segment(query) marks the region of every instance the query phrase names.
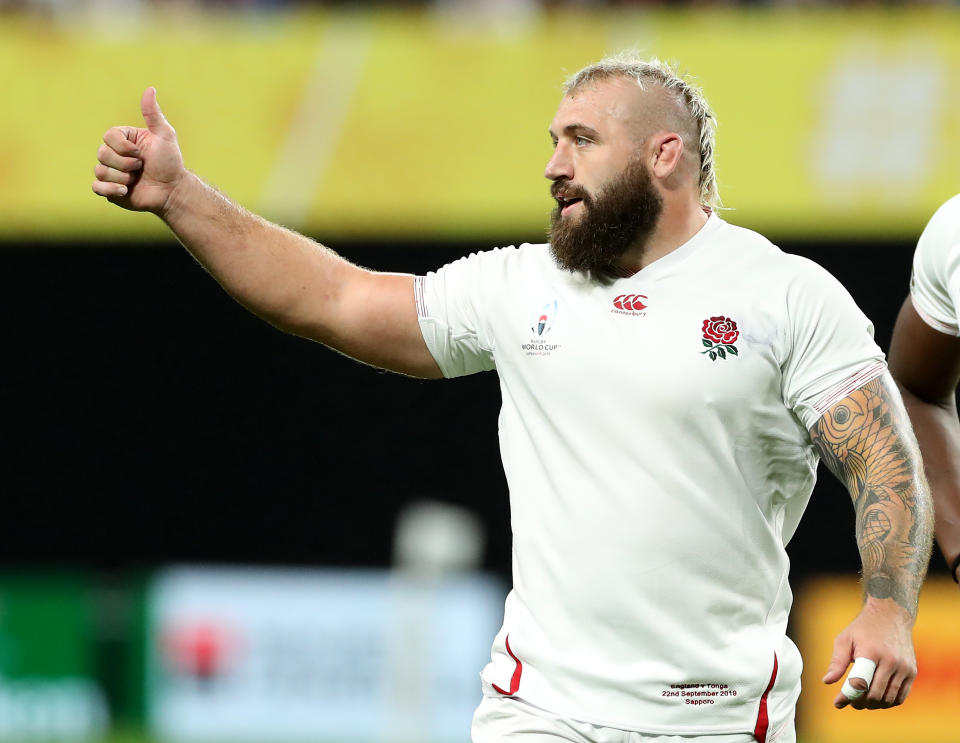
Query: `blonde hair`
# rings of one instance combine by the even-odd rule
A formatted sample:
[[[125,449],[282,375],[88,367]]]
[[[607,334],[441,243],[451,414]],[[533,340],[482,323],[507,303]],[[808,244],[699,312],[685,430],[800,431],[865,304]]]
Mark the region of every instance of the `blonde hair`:
[[[722,205],[719,194],[714,161],[716,119],[705,97],[700,89],[682,77],[671,65],[656,58],[643,59],[634,51],[627,51],[587,66],[568,78],[563,87],[564,95],[569,95],[592,83],[617,77],[634,79],[642,90],[647,83],[657,85],[674,96],[696,126],[699,137],[699,188],[701,205],[718,208]]]

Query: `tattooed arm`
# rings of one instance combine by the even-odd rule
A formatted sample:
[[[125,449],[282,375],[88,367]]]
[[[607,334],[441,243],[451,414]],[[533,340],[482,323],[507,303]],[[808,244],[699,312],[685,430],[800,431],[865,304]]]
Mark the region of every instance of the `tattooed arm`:
[[[826,683],[836,683],[854,657],[867,657],[878,664],[868,693],[852,703],[840,693],[834,701],[835,707],[882,708],[901,704],[908,694],[917,670],[911,638],[918,596],[930,557],[933,510],[917,445],[899,394],[889,374],[884,374],[837,402],[809,432],[826,465],[846,485],[852,497],[856,515],[856,536],[863,567],[864,607],[854,621],[837,637]]]

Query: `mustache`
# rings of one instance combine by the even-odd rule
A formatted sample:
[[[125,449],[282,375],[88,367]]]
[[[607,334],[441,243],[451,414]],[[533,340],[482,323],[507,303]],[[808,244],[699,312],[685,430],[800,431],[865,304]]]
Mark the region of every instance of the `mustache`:
[[[581,186],[574,184],[570,184],[567,179],[560,179],[552,183],[550,189],[551,196],[555,199],[562,197],[566,199],[581,199],[585,202],[589,203],[590,199],[589,193]]]

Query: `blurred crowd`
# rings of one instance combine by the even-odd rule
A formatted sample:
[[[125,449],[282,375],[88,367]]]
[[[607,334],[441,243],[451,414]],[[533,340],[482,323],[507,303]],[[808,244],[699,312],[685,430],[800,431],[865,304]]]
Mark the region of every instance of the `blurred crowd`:
[[[42,14],[66,13],[81,10],[128,10],[150,6],[180,9],[247,10],[265,10],[296,7],[338,7],[342,8],[395,7],[407,8],[420,7],[462,7],[486,10],[515,10],[518,5],[531,9],[636,7],[771,6],[781,7],[834,6],[876,6],[880,7],[958,5],[960,0],[726,0],[725,0],[0,0],[0,11],[24,11]]]

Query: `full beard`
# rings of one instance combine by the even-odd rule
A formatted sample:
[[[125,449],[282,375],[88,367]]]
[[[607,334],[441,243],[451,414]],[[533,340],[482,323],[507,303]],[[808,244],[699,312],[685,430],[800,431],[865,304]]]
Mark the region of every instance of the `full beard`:
[[[649,171],[640,159],[631,162],[619,176],[592,196],[583,189],[566,186],[565,181],[555,181],[551,190],[555,195],[558,190],[569,196],[583,198],[580,219],[563,217],[559,204],[552,212],[549,234],[552,254],[560,267],[572,271],[582,271],[605,277],[619,276],[617,262],[629,248],[645,242],[655,227],[663,208],[662,199],[653,184]]]

